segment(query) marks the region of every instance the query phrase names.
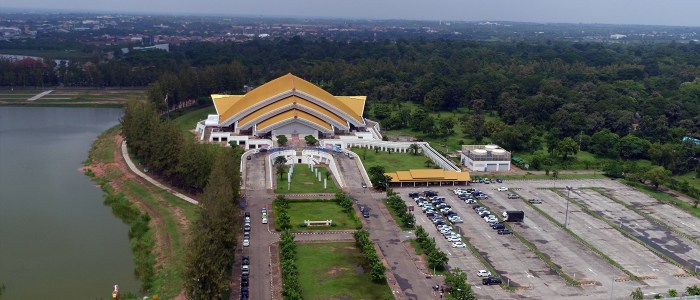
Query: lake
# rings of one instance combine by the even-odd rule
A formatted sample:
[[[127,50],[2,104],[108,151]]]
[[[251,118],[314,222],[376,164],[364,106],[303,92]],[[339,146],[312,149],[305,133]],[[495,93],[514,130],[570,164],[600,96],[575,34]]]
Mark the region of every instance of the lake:
[[[90,179],[78,170],[86,159],[92,143],[100,133],[117,124],[122,113],[122,109],[91,108],[5,107],[0,107],[0,285],[6,288],[1,299],[111,299],[112,284],[119,284],[122,291],[139,292],[139,283],[133,274],[134,266],[128,239],[128,227],[113,215],[110,208],[103,205],[103,193]]]

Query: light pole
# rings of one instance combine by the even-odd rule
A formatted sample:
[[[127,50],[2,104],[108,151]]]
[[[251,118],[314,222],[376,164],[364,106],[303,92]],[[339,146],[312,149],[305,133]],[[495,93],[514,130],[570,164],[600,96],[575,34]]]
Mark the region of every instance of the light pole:
[[[566,229],[568,226],[568,216],[569,208],[570,196],[570,192],[572,189],[572,187],[570,186],[566,186],[567,190],[567,201],[564,226]]]

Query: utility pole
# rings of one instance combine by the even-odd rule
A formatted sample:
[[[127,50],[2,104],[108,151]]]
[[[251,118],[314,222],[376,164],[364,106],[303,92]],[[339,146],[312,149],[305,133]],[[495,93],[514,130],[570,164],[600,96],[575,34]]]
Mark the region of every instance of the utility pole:
[[[567,201],[564,226],[566,229],[568,226],[568,216],[569,208],[570,196],[570,192],[572,188],[571,186],[566,186],[567,190]]]

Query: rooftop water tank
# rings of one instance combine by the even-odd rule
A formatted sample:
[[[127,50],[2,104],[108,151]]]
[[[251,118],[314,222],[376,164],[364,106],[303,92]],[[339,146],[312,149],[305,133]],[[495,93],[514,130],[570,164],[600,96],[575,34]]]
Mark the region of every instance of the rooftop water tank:
[[[492,152],[493,155],[504,155],[506,154],[506,150],[502,149],[494,149]]]
[[[486,155],[487,153],[487,151],[483,149],[476,149],[471,152],[475,155]]]

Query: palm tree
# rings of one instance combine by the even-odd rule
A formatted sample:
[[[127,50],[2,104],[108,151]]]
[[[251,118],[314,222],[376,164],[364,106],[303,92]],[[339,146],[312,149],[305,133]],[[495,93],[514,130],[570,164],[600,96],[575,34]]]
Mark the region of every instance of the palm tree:
[[[287,160],[284,156],[280,156],[276,157],[273,163],[273,165],[282,165],[286,164]]]
[[[409,146],[409,148],[411,151],[413,155],[417,155],[418,153],[419,147],[418,145],[414,143]]]

